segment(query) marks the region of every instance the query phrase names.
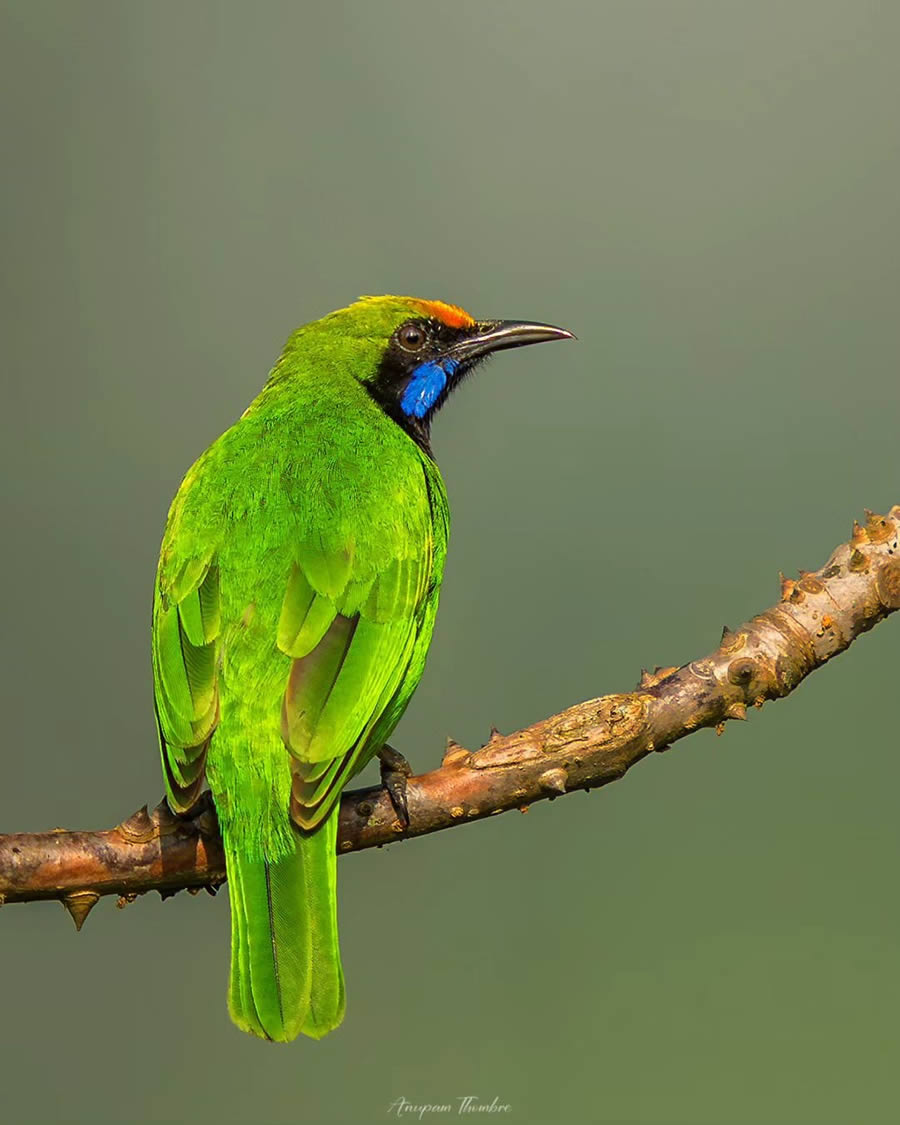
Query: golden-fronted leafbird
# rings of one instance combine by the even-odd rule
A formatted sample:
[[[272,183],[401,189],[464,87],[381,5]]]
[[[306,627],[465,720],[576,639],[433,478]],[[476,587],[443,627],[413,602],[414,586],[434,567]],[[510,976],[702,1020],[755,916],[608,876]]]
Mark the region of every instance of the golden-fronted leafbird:
[[[394,802],[404,811],[403,760],[385,745],[421,677],[436,613],[448,538],[446,490],[430,449],[430,422],[450,393],[484,357],[498,350],[572,336],[550,325],[512,321],[476,321],[458,307],[435,301],[386,296],[363,299],[294,332],[260,393],[236,423],[211,445],[188,471],[168,513],[155,588],[152,641],[155,700],[168,801],[177,814],[190,810],[208,781],[224,842],[231,909],[230,1014],[239,1028],[269,1040],[288,1041],[301,1033],[319,1038],[342,1022],[346,999],[337,933],[336,838],[340,793],[348,781],[379,753]]]

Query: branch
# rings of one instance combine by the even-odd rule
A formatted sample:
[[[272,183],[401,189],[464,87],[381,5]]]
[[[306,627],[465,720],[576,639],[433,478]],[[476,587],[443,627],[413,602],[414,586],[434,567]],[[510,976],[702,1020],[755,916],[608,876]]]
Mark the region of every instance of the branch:
[[[644,672],[635,691],[592,699],[505,737],[494,730],[486,747],[472,753],[450,740],[440,769],[408,779],[409,828],[404,834],[385,791],[378,787],[344,793],[341,803],[338,852],[351,852],[445,829],[577,790],[593,788],[621,778],[634,763],[705,726],[721,732],[727,720],[745,720],[748,708],[788,695],[809,674],[848,647],[853,640],[900,607],[900,508],[898,504],[884,517],[868,513],[865,528],[855,522],[850,542],[840,545],[818,572],[802,572],[797,581],[782,578],[781,601],[733,631],[726,629],[716,651],[683,667]],[[166,897],[185,887],[194,894],[205,887],[213,893],[225,878],[224,858],[212,803],[207,795],[190,817],[174,817],[164,802],[150,813],[144,808],[112,829],[94,832],[51,831],[47,833],[0,836],[0,902],[62,899],[79,928],[100,895],[118,893],[120,907],[151,889]]]

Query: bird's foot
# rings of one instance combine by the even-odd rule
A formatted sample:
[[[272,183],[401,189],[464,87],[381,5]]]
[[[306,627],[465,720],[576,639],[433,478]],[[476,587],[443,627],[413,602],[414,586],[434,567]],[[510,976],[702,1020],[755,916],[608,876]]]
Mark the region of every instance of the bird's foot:
[[[174,806],[168,796],[164,795],[158,807],[167,810],[172,817],[179,821],[189,821],[194,819],[203,812],[214,808],[211,792],[206,788],[198,793],[192,804],[180,809]]]
[[[388,794],[398,819],[404,832],[410,825],[407,798],[407,780],[413,773],[411,766],[403,755],[388,745],[384,745],[378,754],[382,783]]]

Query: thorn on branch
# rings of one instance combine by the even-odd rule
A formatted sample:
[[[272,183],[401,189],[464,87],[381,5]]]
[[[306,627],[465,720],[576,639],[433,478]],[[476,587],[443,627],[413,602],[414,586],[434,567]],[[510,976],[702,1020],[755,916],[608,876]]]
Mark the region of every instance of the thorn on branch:
[[[442,761],[442,765],[460,764],[465,760],[469,758],[469,752],[452,738],[448,736],[445,750]]]
[[[736,653],[744,647],[748,634],[744,631],[734,632],[729,630],[723,632],[720,648],[727,653]]]
[[[858,548],[854,548],[851,553],[849,563],[849,569],[856,573],[864,573],[869,567],[869,562],[866,556]]]
[[[655,687],[678,671],[678,666],[656,666],[651,674],[646,669],[642,669],[641,678],[637,688],[650,688]]]
[[[90,890],[73,891],[64,896],[62,900],[64,907],[72,918],[77,932],[80,932],[88,915],[101,896],[98,893]]]
[[[567,771],[562,768],[553,768],[544,772],[538,779],[542,789],[550,793],[558,794],[562,794],[566,792],[568,777]]]
[[[126,839],[132,842],[139,843],[149,842],[157,834],[157,830],[150,817],[146,804],[117,826],[118,833]]]

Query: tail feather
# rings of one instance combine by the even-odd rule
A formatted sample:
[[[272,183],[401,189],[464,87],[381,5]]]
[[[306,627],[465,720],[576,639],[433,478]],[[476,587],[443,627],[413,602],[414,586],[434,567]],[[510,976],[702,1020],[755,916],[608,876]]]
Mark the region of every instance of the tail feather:
[[[345,996],[337,933],[336,852],[337,810],[319,830],[308,836],[298,836],[296,852],[275,862],[246,858],[225,839],[232,917],[232,954],[229,1006],[234,1022],[245,1031],[274,1041],[290,1041],[301,1033],[318,1039],[339,1024],[344,1014]]]
[[[241,877],[241,866],[237,859],[232,859],[226,848],[232,930],[231,951],[231,971],[228,1000],[231,1017],[238,1027],[247,1032],[263,1038],[269,1038],[260,1021],[252,995],[250,982],[249,945]]]

